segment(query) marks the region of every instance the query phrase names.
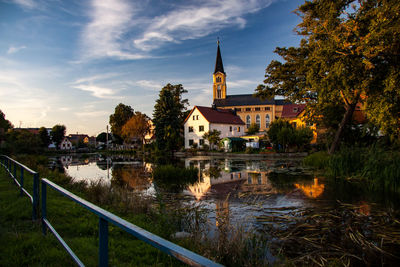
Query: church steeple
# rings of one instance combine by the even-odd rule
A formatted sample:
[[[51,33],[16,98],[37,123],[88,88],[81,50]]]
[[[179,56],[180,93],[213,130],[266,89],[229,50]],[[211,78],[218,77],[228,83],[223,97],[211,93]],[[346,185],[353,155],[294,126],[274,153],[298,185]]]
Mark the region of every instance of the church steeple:
[[[220,43],[218,38],[217,45],[217,52],[215,68],[214,73],[215,75],[218,72],[220,72],[224,74],[225,74],[224,70],[223,65],[220,49],[219,43]]]
[[[219,44],[220,44],[219,40],[218,38],[217,45],[217,54],[216,58],[215,69],[213,75],[213,99],[225,99],[226,97],[226,74],[224,71],[221,53]]]

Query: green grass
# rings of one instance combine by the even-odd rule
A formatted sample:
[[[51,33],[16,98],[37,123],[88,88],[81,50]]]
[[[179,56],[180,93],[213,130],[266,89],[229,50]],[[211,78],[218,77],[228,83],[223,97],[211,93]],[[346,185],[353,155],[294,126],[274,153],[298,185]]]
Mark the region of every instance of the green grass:
[[[0,173],[0,261],[2,266],[56,266],[73,265],[71,258],[49,231],[46,236],[42,235],[40,221],[32,221],[31,204],[27,197],[19,195],[19,189],[1,166]],[[98,217],[92,214],[82,207],[48,188],[48,220],[87,267],[98,265]],[[109,225],[109,264],[116,266],[170,266],[183,265],[176,260],[114,226]],[[142,214],[127,214],[123,217],[135,224],[164,237],[170,233],[163,233],[162,226],[152,223],[150,217]],[[24,180],[29,192],[32,187],[32,180],[27,174]]]

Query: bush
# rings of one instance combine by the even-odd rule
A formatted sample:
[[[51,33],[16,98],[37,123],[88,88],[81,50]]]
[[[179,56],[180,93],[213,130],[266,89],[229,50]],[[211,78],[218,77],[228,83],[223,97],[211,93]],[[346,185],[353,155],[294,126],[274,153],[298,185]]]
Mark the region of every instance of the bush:
[[[327,167],[329,163],[329,159],[330,157],[328,153],[324,151],[320,151],[309,155],[303,159],[303,165],[311,167],[318,169],[323,169]]]

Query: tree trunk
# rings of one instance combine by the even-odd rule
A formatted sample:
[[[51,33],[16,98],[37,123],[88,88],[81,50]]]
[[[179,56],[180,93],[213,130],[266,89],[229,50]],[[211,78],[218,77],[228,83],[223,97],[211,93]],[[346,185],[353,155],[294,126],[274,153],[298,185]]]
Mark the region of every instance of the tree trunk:
[[[344,130],[344,127],[351,121],[356,105],[357,104],[349,104],[345,106],[346,110],[346,111],[337,131],[336,132],[333,142],[329,150],[329,154],[333,154],[336,150],[337,149]]]

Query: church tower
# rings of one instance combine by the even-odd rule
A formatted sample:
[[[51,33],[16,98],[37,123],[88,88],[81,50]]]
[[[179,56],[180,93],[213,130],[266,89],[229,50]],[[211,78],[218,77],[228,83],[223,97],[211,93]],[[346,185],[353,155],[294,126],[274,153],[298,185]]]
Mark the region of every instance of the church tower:
[[[219,44],[219,39],[217,42],[217,52],[215,68],[213,75],[213,100],[216,99],[225,99],[226,97],[226,74],[224,71],[222,59]]]

